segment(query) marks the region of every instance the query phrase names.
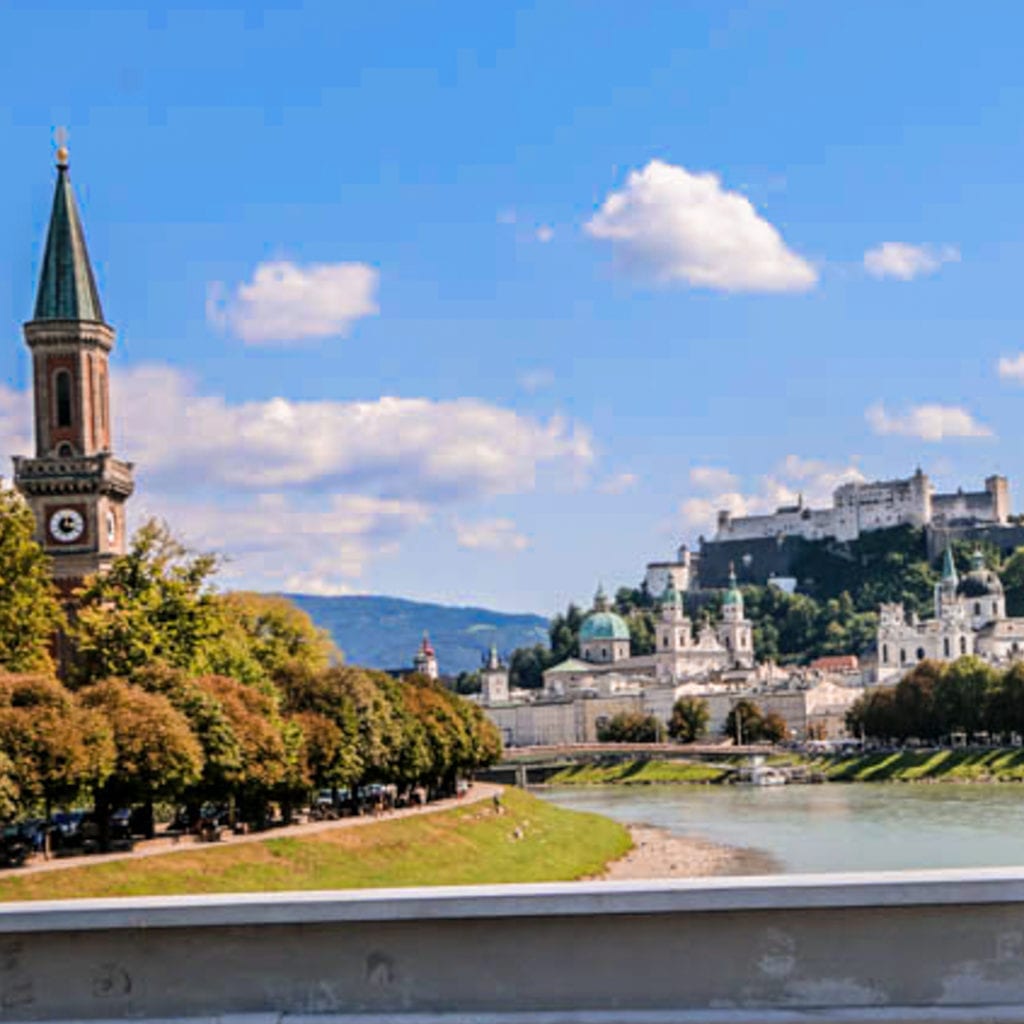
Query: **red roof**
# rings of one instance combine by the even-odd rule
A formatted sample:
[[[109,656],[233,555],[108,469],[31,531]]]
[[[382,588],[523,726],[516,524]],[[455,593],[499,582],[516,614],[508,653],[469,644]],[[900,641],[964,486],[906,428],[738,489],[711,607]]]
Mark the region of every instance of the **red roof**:
[[[810,664],[809,668],[826,671],[855,671],[859,669],[859,658],[855,655],[839,655],[823,656],[813,660]]]

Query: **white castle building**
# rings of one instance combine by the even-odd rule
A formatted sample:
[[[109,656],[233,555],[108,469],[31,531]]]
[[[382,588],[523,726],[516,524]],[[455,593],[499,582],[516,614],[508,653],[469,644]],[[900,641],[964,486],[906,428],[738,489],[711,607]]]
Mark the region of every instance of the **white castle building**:
[[[980,551],[974,553],[971,571],[961,580],[957,572],[951,550],[947,546],[941,580],[935,587],[934,618],[921,621],[914,615],[908,616],[901,603],[883,604],[880,610],[877,645],[879,682],[893,682],[921,660],[951,661],[965,655],[976,655],[994,663],[1003,663],[1024,657],[1024,618],[1007,618],[1003,586],[997,574],[986,568]]]
[[[985,481],[983,491],[936,494],[929,478],[920,468],[908,479],[870,482],[852,482],[841,485],[833,493],[833,506],[826,509],[813,509],[805,505],[801,497],[795,505],[779,508],[774,514],[734,517],[727,509],[719,512],[715,541],[767,539],[792,536],[812,540],[833,539],[841,541],[856,540],[861,533],[903,525],[937,526],[968,522],[1005,525],[1010,514],[1009,483],[1004,476],[990,476]]]

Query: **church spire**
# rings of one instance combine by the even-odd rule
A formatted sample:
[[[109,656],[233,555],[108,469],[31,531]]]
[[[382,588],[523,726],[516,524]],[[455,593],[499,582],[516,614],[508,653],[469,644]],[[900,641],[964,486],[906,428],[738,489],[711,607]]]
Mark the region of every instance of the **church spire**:
[[[57,152],[57,180],[33,317],[34,321],[58,320],[104,322],[99,296],[89,259],[82,227],[69,177],[67,150],[62,144]]]

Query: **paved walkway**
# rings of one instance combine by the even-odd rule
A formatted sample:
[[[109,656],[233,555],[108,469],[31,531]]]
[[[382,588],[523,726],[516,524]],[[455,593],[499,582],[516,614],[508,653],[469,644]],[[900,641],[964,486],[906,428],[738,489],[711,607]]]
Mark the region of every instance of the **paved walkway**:
[[[286,836],[308,836],[327,831],[356,828],[410,816],[434,813],[491,799],[495,794],[503,792],[504,786],[476,781],[465,795],[436,801],[427,805],[403,808],[383,812],[379,817],[372,815],[290,825],[265,831],[239,835],[226,832],[219,842],[199,842],[193,836],[175,837],[159,836],[151,840],[143,840],[132,851],[54,858],[47,861],[37,854],[23,867],[0,870],[0,876],[43,872],[94,864],[153,856],[206,850],[245,843],[260,842]]]

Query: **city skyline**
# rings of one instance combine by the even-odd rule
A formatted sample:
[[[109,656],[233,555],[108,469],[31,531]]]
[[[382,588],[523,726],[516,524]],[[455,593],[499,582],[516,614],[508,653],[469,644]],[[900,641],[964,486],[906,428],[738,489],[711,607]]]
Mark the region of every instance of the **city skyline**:
[[[31,315],[53,182],[51,139],[56,125],[68,124],[71,172],[107,317],[119,332],[113,372],[115,447],[139,466],[133,516],[160,515],[192,543],[228,554],[224,583],[268,590],[371,593],[546,613],[591,594],[596,583],[639,583],[645,564],[714,529],[717,509],[764,513],[800,494],[821,505],[844,480],[904,476],[919,462],[943,486],[1023,473],[1012,430],[1024,375],[1017,279],[1024,268],[1024,146],[1016,131],[1024,82],[1006,26],[979,25],[948,4],[933,12],[925,45],[914,45],[921,20],[908,10],[875,13],[795,4],[603,8],[597,20],[588,5],[487,10],[465,5],[338,11],[326,4],[82,12],[46,4],[0,12],[0,31],[25,43],[0,69],[4,199],[0,207],[0,314],[8,325],[0,400],[0,448],[5,456],[29,451],[31,416],[20,324]]]

